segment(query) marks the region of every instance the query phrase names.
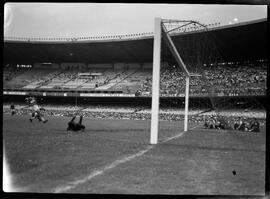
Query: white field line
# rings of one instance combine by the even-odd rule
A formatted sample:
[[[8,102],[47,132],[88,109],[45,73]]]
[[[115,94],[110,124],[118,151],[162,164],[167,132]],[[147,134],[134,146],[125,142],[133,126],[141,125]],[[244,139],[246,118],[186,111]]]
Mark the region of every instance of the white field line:
[[[150,145],[145,149],[138,152],[132,155],[130,155],[119,160],[117,160],[108,165],[101,169],[97,170],[95,170],[89,174],[89,175],[82,179],[70,182],[65,185],[62,185],[56,188],[53,192],[56,193],[61,193],[67,191],[76,187],[81,184],[83,184],[97,176],[102,174],[107,171],[114,168],[123,163],[125,163],[134,159],[141,156],[153,148],[154,148],[155,145]],[[185,133],[184,131],[174,136],[166,139],[162,141],[160,141],[160,143],[164,143],[176,138],[180,137]],[[189,128],[192,129],[193,129],[197,127],[196,125],[195,127]]]
[[[170,137],[159,142],[160,143],[164,143],[174,139],[182,136],[185,132],[186,131],[183,131],[178,134],[172,137]],[[190,130],[194,129],[199,126],[197,125],[188,129]]]
[[[127,162],[137,157],[141,156],[145,153],[149,151],[149,150],[155,146],[152,145],[150,146],[149,146],[144,150],[139,151],[139,152],[121,159],[113,162],[109,165],[101,169],[97,170],[94,171],[84,178],[76,181],[71,182],[66,185],[58,187],[55,189],[54,193],[59,193],[75,188],[77,185],[82,184],[88,181],[97,176],[102,174],[106,171],[111,169],[114,168],[120,164]]]

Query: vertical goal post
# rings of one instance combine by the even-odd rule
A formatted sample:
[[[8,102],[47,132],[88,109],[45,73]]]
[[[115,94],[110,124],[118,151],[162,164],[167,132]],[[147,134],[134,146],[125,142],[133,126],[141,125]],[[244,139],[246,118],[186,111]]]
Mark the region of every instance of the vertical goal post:
[[[152,96],[151,119],[151,125],[150,144],[158,144],[159,115],[159,108],[160,86],[160,74],[161,52],[161,41],[163,38],[166,44],[176,61],[178,65],[184,73],[186,80],[185,98],[184,125],[184,131],[188,131],[188,119],[189,97],[189,84],[191,76],[199,76],[198,74],[190,73],[178,52],[169,34],[168,33],[174,30],[176,30],[186,25],[184,25],[174,29],[167,31],[164,23],[178,20],[164,20],[160,18],[155,18],[154,35],[153,59],[152,87]],[[192,21],[180,21],[183,22],[187,22],[186,26],[187,25],[198,22]]]
[[[161,18],[155,18],[155,23],[154,30],[155,28],[154,35],[154,46],[153,59],[152,88],[152,93],[151,122],[151,129],[150,144],[157,144],[158,140],[158,130],[159,110],[159,99],[160,79],[160,68],[161,48]]]

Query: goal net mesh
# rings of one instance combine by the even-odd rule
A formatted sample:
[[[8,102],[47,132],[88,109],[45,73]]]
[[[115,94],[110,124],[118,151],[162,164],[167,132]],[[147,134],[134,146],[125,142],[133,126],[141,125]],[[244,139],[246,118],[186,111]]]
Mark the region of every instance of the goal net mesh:
[[[166,33],[170,37],[188,71],[193,75],[190,77],[189,96],[189,122],[204,123],[205,115],[210,114],[219,116],[222,109],[226,108],[227,102],[224,98],[218,97],[222,88],[222,80],[216,79],[215,75],[219,65],[224,62],[215,43],[215,39],[204,25],[194,21],[171,21],[162,22],[161,56],[160,89],[160,109],[159,116],[160,120],[179,121],[184,119],[185,88],[186,84],[185,79],[185,74],[170,50],[170,45],[164,38]],[[179,128],[182,129],[183,123],[171,123],[175,125],[180,125]]]

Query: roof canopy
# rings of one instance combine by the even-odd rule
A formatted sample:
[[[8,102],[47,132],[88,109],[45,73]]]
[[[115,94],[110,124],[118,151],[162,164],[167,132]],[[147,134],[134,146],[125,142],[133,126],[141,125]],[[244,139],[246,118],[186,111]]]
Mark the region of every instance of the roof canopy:
[[[153,58],[153,37],[147,37],[140,38],[120,40],[122,39],[103,41],[92,41],[70,42],[50,42],[4,41],[4,63],[24,63],[47,62],[59,63],[64,62],[97,63],[118,63],[116,62],[137,63],[152,62]],[[176,42],[178,38],[183,37],[188,39],[194,36],[194,34],[211,34],[211,36],[216,42],[216,44],[224,61],[234,61],[263,59],[267,59],[267,20],[262,20],[239,24],[214,28],[207,32],[196,33],[180,34],[172,37]]]

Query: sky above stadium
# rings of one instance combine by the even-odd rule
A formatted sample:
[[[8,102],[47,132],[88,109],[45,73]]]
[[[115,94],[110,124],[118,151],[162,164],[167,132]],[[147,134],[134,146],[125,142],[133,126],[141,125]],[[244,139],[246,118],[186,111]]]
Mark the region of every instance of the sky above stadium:
[[[215,23],[219,22],[224,25],[265,18],[267,17],[267,5],[221,5],[167,4],[157,4],[105,3],[6,3],[4,9],[4,36],[15,37],[78,37],[101,36],[150,32],[154,32],[154,18],[158,17],[170,19],[193,20],[197,20],[204,24]]]

